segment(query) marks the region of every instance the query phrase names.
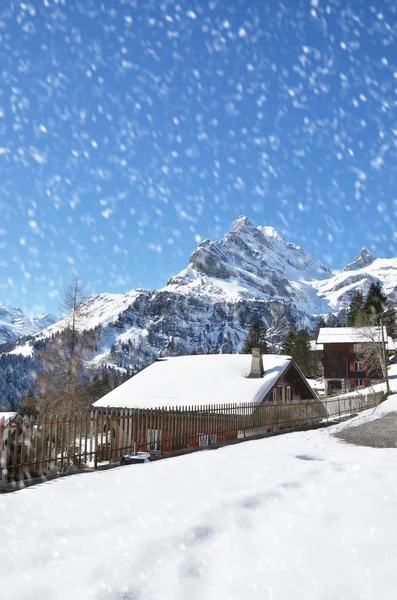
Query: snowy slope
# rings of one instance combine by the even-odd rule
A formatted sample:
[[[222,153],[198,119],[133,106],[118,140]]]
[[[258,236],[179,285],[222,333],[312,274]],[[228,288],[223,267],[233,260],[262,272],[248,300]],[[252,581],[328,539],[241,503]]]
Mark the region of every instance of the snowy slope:
[[[337,309],[348,306],[354,291],[359,290],[366,294],[371,283],[382,282],[383,290],[391,302],[397,303],[397,258],[381,259],[374,258],[362,266],[363,262],[358,259],[366,249],[362,249],[357,255],[355,260],[342,271],[337,273],[330,279],[313,282],[313,286],[318,292],[318,294],[329,302],[330,307]]]
[[[120,467],[110,471],[69,477],[0,497],[0,530],[7,541],[0,545],[0,587],[2,600],[33,598],[104,600],[130,599],[149,600],[223,600],[279,600],[393,600],[397,586],[396,553],[397,525],[395,499],[397,488],[396,453],[395,449],[375,449],[344,444],[330,435],[329,429],[280,436],[138,466]]]
[[[87,296],[79,309],[79,327],[83,330],[90,330],[94,329],[100,325],[106,327],[114,322],[118,319],[118,315],[126,312],[129,308],[140,295],[146,293],[142,290],[133,290],[125,294],[115,294],[105,293]],[[44,328],[38,333],[37,338],[46,337],[63,329],[68,325],[65,319],[61,319],[52,323]]]
[[[0,344],[11,342],[19,338],[33,334],[47,327],[56,321],[56,316],[49,314],[37,315],[31,319],[25,316],[21,309],[8,306],[0,303]]]

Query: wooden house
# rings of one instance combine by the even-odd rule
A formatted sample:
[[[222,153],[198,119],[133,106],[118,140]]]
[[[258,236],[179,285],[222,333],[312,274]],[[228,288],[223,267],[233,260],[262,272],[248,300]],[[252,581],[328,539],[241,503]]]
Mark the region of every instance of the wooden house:
[[[132,378],[94,403],[93,407],[101,411],[129,411],[125,421],[125,428],[133,426],[129,419],[141,419],[133,432],[142,449],[147,443],[151,449],[157,450],[161,443],[163,451],[210,444],[273,430],[277,428],[274,422],[275,407],[288,405],[296,411],[296,406],[319,400],[292,357],[276,355],[262,355],[259,350],[254,350],[252,355],[225,354],[185,356],[159,359]],[[112,435],[118,439],[126,433],[120,430],[120,419],[115,419]],[[271,406],[273,418],[268,419]]]
[[[382,381],[382,372],[380,367],[377,368],[373,366],[370,370],[364,359],[368,345],[376,344],[380,349],[382,342],[382,331],[380,327],[343,327],[341,328],[321,328],[317,338],[317,344],[323,348],[324,379],[326,395],[340,394],[362,388],[376,382]],[[391,344],[391,340],[387,336],[386,327],[383,327],[383,337],[386,347]]]

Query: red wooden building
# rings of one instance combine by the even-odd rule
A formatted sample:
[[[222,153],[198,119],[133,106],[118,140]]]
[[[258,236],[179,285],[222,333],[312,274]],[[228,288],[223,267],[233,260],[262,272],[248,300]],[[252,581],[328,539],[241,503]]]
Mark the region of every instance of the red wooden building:
[[[346,327],[342,328],[321,328],[317,338],[317,344],[323,347],[324,380],[325,386],[325,395],[340,394],[365,387],[372,383],[382,381],[382,371],[380,366],[372,365],[370,370],[365,361],[365,357],[369,353],[365,350],[370,345],[376,345],[380,348],[382,344],[382,331],[380,327]],[[392,342],[387,336],[386,328],[383,326],[383,337],[386,347]]]

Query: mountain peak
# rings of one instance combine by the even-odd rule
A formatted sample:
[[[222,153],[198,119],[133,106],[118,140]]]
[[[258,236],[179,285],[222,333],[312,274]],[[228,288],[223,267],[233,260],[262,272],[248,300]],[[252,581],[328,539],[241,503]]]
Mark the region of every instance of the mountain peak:
[[[262,232],[262,233],[268,237],[275,239],[279,241],[285,241],[283,237],[279,234],[275,228],[271,226],[263,226],[259,228]]]
[[[356,255],[354,261],[355,261],[363,257],[373,260],[375,260],[375,258],[371,252],[365,247],[363,247]]]
[[[252,228],[254,227],[251,221],[245,216],[240,216],[232,223],[230,231],[238,231],[244,228]]]
[[[374,262],[375,258],[371,252],[367,248],[363,247],[356,255],[352,263],[349,263],[342,271],[358,270],[364,267],[368,266]]]

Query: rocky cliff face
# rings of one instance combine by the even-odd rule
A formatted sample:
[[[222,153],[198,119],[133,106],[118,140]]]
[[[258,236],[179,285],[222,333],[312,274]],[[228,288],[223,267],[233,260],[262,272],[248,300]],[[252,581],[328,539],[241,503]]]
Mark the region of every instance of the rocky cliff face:
[[[291,322],[299,326],[311,326],[318,315],[339,311],[348,305],[355,290],[367,291],[371,281],[381,281],[391,300],[397,301],[397,259],[376,259],[365,249],[361,250],[352,263],[340,272],[333,272],[299,247],[286,241],[272,227],[256,227],[245,217],[240,217],[233,224],[229,232],[219,241],[204,240],[193,252],[187,268],[170,279],[165,287],[156,291],[134,290],[126,294],[101,294],[88,297],[82,307],[82,329],[100,328],[102,335],[100,348],[93,358],[93,363],[105,362],[119,366],[144,364],[161,355],[175,355],[195,352],[235,352],[241,349],[250,323],[255,319],[263,323],[268,332],[269,341],[277,345]],[[34,339],[42,339],[65,326],[62,320],[35,335]],[[14,353],[29,354],[26,344],[15,348]]]

